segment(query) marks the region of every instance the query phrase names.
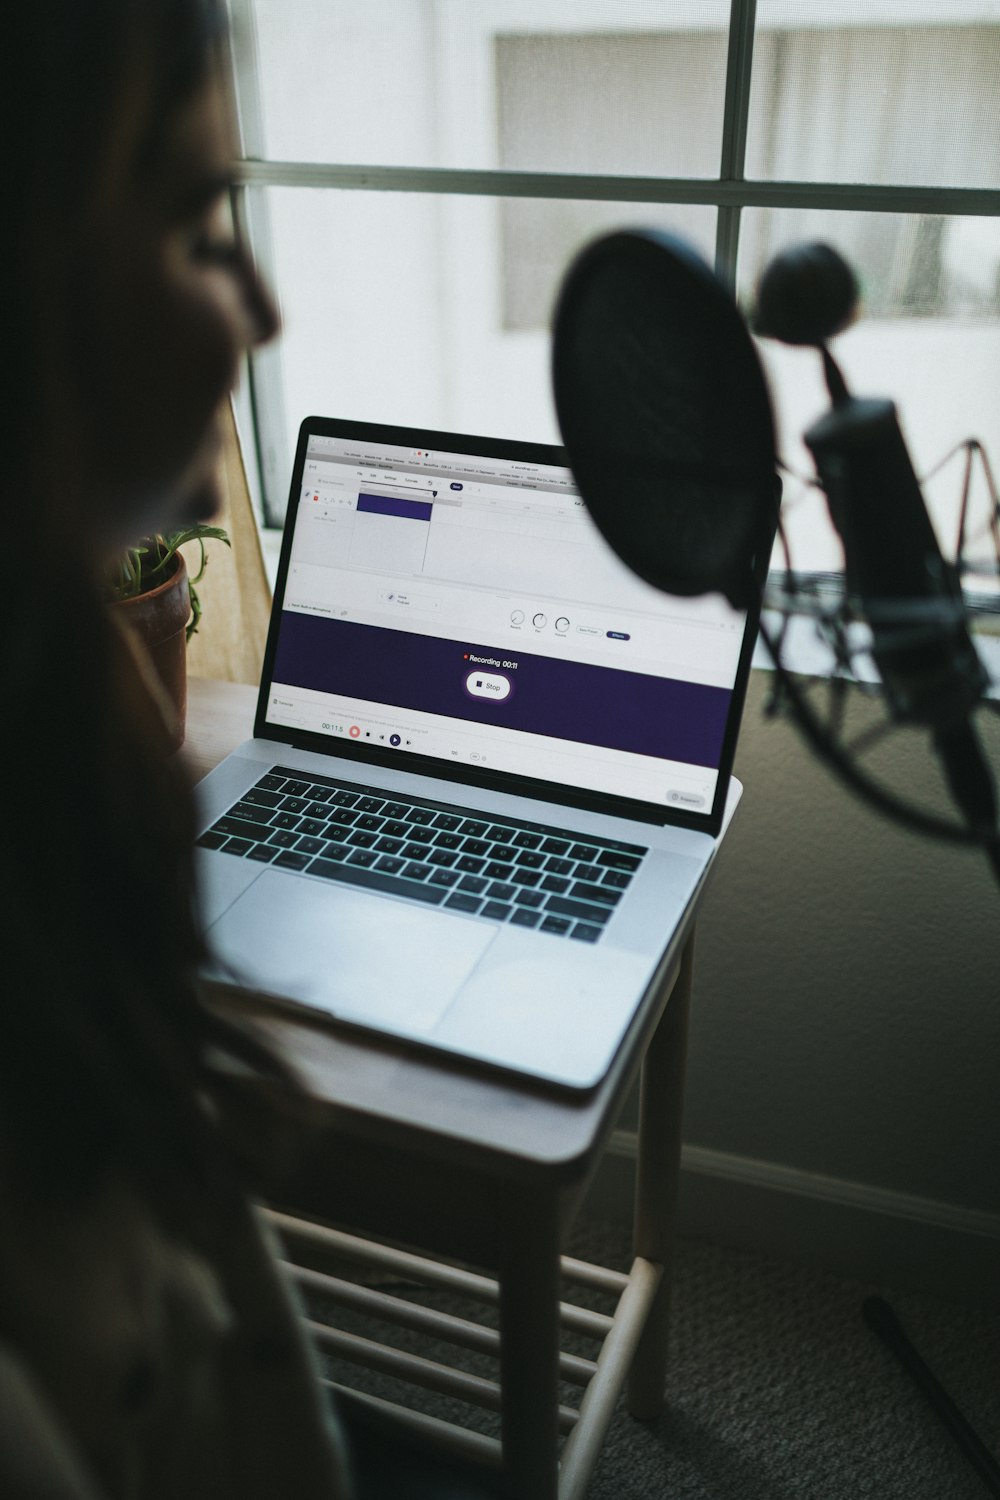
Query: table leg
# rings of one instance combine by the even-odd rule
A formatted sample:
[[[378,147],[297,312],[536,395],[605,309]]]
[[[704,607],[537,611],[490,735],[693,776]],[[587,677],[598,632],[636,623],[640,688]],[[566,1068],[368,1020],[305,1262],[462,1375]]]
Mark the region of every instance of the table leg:
[[[559,1305],[559,1243],[553,1202],[535,1201],[529,1193],[520,1199],[509,1227],[510,1236],[500,1273],[500,1309],[503,1464],[514,1494],[521,1500],[555,1500],[558,1485]]]
[[[694,934],[692,930],[683,951],[678,978],[644,1058],[641,1072],[634,1230],[634,1253],[662,1265],[663,1274],[633,1360],[628,1385],[628,1409],[634,1417],[653,1421],[662,1411],[666,1382],[673,1241],[679,1178],[684,1087],[693,962]]]

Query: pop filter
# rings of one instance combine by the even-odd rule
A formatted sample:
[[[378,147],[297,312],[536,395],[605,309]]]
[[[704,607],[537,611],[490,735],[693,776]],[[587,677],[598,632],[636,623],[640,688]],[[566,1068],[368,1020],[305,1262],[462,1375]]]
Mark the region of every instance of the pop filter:
[[[553,379],[556,410],[571,469],[590,514],[613,550],[641,578],[667,592],[687,596],[720,590],[737,609],[755,606],[774,535],[780,499],[771,404],[761,366],[747,327],[729,291],[687,245],[662,232],[640,229],[614,232],[589,245],[569,268],[556,307],[553,335]]]

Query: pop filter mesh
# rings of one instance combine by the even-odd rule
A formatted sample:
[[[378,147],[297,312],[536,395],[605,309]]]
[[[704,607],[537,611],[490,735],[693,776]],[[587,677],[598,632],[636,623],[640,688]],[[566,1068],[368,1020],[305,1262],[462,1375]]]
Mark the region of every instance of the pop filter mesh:
[[[606,237],[585,250],[565,279],[555,317],[553,365],[556,408],[569,460],[589,512],[613,549],[640,577],[672,594],[689,595],[721,590],[737,607],[747,607],[755,596],[754,563],[773,535],[778,503],[773,422],[764,378],[748,331],[730,295],[685,245],[654,232],[628,231]]]

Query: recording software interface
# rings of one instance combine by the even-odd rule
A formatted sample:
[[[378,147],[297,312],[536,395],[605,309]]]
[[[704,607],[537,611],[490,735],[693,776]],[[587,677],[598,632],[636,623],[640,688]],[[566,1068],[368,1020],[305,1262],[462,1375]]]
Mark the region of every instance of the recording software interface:
[[[307,450],[272,676],[268,722],[493,771],[503,771],[667,806],[704,810],[712,805],[728,708],[742,644],[744,618],[717,595],[682,601],[649,587],[624,567],[599,537],[567,469],[512,460],[382,446],[377,451],[355,439],[312,436]]]

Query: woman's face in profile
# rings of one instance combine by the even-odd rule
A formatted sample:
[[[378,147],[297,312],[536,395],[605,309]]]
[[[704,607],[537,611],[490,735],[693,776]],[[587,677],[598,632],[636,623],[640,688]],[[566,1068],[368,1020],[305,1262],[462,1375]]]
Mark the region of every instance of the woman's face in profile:
[[[277,328],[276,309],[232,231],[228,199],[233,145],[228,101],[220,85],[212,80],[176,108],[158,135],[156,152],[141,153],[138,142],[98,199],[76,276],[79,334],[74,353],[85,446],[85,489],[101,544],[114,548],[143,534],[210,517],[215,511],[220,409],[237,375],[239,358],[247,348],[271,336]]]

